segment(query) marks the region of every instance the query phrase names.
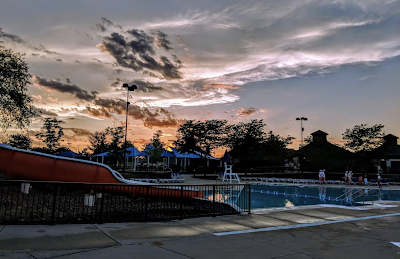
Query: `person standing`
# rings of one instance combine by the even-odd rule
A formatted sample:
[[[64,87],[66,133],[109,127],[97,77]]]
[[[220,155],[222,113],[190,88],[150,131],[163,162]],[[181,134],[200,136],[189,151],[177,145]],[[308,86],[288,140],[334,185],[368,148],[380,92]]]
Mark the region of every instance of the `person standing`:
[[[364,174],[364,185],[368,185],[368,183],[367,174]]]
[[[351,185],[353,181],[352,179],[353,173],[354,172],[350,171],[348,173],[348,179],[349,185]]]
[[[319,183],[321,184],[325,183],[325,174],[323,169],[320,169],[319,173],[318,177],[319,175]]]
[[[378,187],[381,188],[382,188],[381,179],[381,174],[383,171],[381,167],[382,166],[377,166],[377,179]]]
[[[381,180],[381,176],[379,172],[377,175],[377,179],[378,187],[381,188],[382,188]]]
[[[345,183],[345,185],[348,185],[348,171],[345,171],[344,179]]]

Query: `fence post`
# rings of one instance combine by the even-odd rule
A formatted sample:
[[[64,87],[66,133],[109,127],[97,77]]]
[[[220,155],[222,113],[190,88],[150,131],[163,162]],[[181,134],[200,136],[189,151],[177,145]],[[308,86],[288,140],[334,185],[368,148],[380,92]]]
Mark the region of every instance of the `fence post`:
[[[249,196],[248,203],[248,214],[251,214],[251,188],[250,184],[247,184],[248,188],[249,195],[247,196]]]
[[[59,187],[58,184],[55,184],[54,193],[52,208],[52,212],[51,221],[50,225],[55,225],[55,215],[56,203],[57,195],[59,191]]]
[[[105,186],[103,183],[102,190],[101,202],[100,209],[100,213],[99,224],[103,224],[103,215],[104,211],[103,213],[104,206],[105,190]]]
[[[215,217],[216,217],[216,212],[215,214],[216,210],[215,197],[215,191],[216,193],[215,187],[217,186],[213,185],[213,194],[212,192],[213,198],[213,212],[212,216]]]
[[[183,185],[181,185],[180,188],[180,220],[183,220]]]
[[[148,205],[149,187],[150,186],[146,185],[146,190],[145,205],[145,213],[144,220],[147,221]]]

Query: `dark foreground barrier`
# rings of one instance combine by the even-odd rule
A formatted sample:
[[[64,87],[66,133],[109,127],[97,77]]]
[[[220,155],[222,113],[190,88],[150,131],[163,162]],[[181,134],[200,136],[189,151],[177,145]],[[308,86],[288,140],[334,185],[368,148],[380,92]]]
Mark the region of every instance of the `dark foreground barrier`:
[[[250,213],[250,190],[249,185],[238,184],[212,185],[140,185],[140,192],[136,191],[136,195],[131,195],[130,188],[137,190],[138,185],[113,184],[98,184],[30,181],[20,181],[0,180],[0,224],[52,224],[85,223],[128,222],[151,221],[162,221],[198,217],[235,214],[246,212]],[[203,198],[187,198],[187,192],[201,192]],[[160,195],[153,194],[159,191]]]

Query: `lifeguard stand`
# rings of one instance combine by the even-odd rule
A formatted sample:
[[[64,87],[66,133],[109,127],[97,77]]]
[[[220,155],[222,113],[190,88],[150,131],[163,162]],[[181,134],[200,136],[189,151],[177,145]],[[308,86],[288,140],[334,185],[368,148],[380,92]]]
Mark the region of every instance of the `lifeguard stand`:
[[[225,170],[222,179],[222,183],[226,182],[225,181],[225,180],[229,180],[230,184],[232,184],[232,181],[238,181],[236,182],[241,183],[239,178],[237,174],[232,172],[232,166],[234,165],[227,165],[226,161],[224,164],[225,166]]]

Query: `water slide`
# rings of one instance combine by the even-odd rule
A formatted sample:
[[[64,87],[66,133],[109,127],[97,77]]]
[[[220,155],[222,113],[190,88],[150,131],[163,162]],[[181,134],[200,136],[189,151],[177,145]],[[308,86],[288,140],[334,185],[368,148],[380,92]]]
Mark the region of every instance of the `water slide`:
[[[95,162],[57,156],[31,151],[14,148],[8,145],[0,144],[0,174],[5,174],[11,180],[51,181],[66,182],[101,183],[114,184],[122,184],[135,185],[135,188],[129,188],[131,196],[140,196],[144,191],[143,185],[150,185],[150,184],[126,179],[119,173],[113,170],[106,165]],[[202,191],[196,190],[185,190],[181,191],[176,189],[159,188],[152,186],[145,194],[153,197],[167,195],[171,197],[200,198],[204,198]]]

